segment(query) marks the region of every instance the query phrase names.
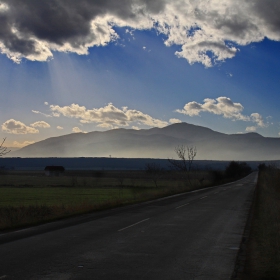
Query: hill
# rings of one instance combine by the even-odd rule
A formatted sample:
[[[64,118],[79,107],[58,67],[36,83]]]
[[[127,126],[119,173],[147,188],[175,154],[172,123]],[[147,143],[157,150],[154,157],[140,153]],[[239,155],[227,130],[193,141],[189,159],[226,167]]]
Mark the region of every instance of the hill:
[[[196,159],[205,160],[276,160],[280,159],[280,138],[272,138],[264,137],[256,133],[236,134],[229,135],[214,131],[208,128],[184,123],[180,123],[167,126],[163,128],[155,128],[138,130],[126,129],[115,129],[102,132],[98,131],[87,133],[75,133],[58,137],[53,137],[27,146],[17,151],[9,153],[9,157],[109,157],[140,158],[177,158],[173,147],[183,144],[196,146],[198,151]]]

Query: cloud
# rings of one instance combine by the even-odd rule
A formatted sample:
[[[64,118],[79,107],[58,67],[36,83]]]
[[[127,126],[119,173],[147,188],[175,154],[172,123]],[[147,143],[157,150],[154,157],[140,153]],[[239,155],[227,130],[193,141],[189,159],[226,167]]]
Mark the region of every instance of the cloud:
[[[268,125],[264,123],[263,117],[258,113],[252,113],[251,116],[251,120],[256,123],[259,127],[264,127],[268,126]]]
[[[36,114],[40,114],[46,117],[54,117],[52,115],[46,114],[39,111],[33,110],[31,111]]]
[[[225,118],[233,119],[234,120],[238,120],[249,121],[250,117],[241,114],[244,108],[240,103],[236,103],[232,102],[230,98],[226,97],[220,97],[216,99],[204,99],[204,103],[199,103],[195,101],[190,102],[185,105],[183,110],[181,110],[177,109],[176,112],[191,116],[199,116],[200,112],[205,112],[212,113],[217,115],[221,115]]]
[[[101,123],[96,126],[98,127],[111,129],[112,128],[116,128],[118,127],[111,125],[113,124],[105,123]]]
[[[44,105],[48,105],[49,103],[48,102],[44,102]]]
[[[13,147],[21,148],[31,144],[35,143],[35,141],[25,141],[21,143],[16,141],[13,142]]]
[[[182,121],[178,119],[174,118],[171,118],[169,121],[169,123],[173,124],[177,123],[181,123]]]
[[[83,131],[78,127],[74,127],[72,130],[72,132],[77,133],[88,133],[84,131]]]
[[[60,126],[55,127],[60,130],[63,130],[64,128]]]
[[[101,1],[84,0],[80,1],[70,0],[27,1],[17,0],[2,0],[0,8],[1,23],[0,28],[0,45],[1,51],[18,64],[23,57],[33,61],[45,61],[51,59],[54,51],[65,52],[73,52],[81,55],[88,54],[88,49],[95,46],[104,46],[113,41],[117,40],[119,36],[114,27],[124,27],[129,34],[133,30],[156,30],[158,34],[165,35],[165,46],[177,45],[182,48],[174,54],[188,60],[190,64],[199,62],[209,67],[218,62],[234,57],[238,51],[238,45],[246,45],[252,42],[258,42],[266,38],[276,41],[280,41],[280,23],[279,19],[280,7],[280,2],[273,0],[246,0],[239,2],[232,0],[195,1],[191,0],[176,0],[172,1],[160,0],[149,1],[145,0],[133,0],[117,1],[113,0]]]
[[[168,123],[152,117],[137,110],[132,110],[125,107],[121,109],[117,108],[111,103],[103,107],[99,108],[88,109],[84,106],[81,106],[77,104],[73,104],[68,106],[61,107],[57,105],[50,105],[50,109],[54,114],[61,115],[67,117],[80,119],[80,123],[97,123],[98,127],[109,128],[114,128],[124,126],[129,126],[131,123],[136,122],[152,127],[163,127],[169,124]]]
[[[250,121],[254,123],[259,127],[263,128],[268,127],[269,123],[264,123],[263,117],[258,113],[253,113],[249,116],[243,115],[242,112],[245,108],[239,103],[234,103],[230,98],[226,97],[219,97],[215,99],[210,99],[208,98],[204,99],[204,103],[199,103],[195,101],[190,102],[186,104],[182,110],[178,109],[177,108],[176,112],[191,116],[199,116],[201,112],[205,112],[210,113],[217,115],[221,115],[225,118],[228,118],[234,120]],[[246,131],[251,131],[256,130],[255,126],[251,126],[246,128]],[[248,130],[247,129],[252,129]]]
[[[35,127],[46,128],[50,128],[50,125],[44,121],[38,121],[32,124],[30,124],[31,127]]]
[[[246,131],[249,132],[255,132],[256,131],[256,127],[254,126],[249,126],[251,127],[246,127]]]
[[[140,128],[136,126],[132,126],[132,129],[136,130],[140,130]]]
[[[11,119],[9,120],[8,120],[2,124],[2,131],[13,134],[35,134],[40,132],[36,129],[32,127],[28,126],[23,123],[19,121],[13,120],[15,119]]]

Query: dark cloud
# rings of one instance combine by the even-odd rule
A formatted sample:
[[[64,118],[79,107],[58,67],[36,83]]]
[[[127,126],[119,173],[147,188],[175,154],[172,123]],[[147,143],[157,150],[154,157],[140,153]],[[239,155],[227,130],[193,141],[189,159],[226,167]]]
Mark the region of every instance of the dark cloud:
[[[280,1],[276,0],[267,0],[265,1],[261,0],[257,0],[251,1],[247,0],[247,2],[251,3],[252,1],[252,9],[253,13],[256,13],[267,27],[273,32],[276,32],[280,37]]]
[[[61,44],[70,39],[87,36],[90,32],[90,22],[97,16],[102,16],[106,14],[114,15],[124,20],[135,18],[137,16],[134,11],[134,6],[140,5],[148,11],[156,13],[164,8],[164,1],[151,1],[145,0],[141,1],[121,0],[116,1],[114,0],[78,0],[50,0],[46,1],[30,0],[11,0],[7,1],[3,1],[10,7],[9,16],[5,18],[10,26],[15,25],[15,27],[23,33],[35,35],[37,38],[49,41],[57,44]]]
[[[0,11],[0,40],[5,48],[9,51],[18,53],[23,56],[27,56],[31,54],[39,54],[40,50],[36,50],[36,42],[41,41],[60,46],[68,44],[74,48],[78,48],[87,44],[95,40],[100,34],[104,36],[105,30],[101,25],[96,27],[95,34],[91,29],[91,23],[97,16],[101,17],[107,15],[115,17],[122,20],[134,20],[142,13],[157,13],[164,8],[164,1],[132,0],[121,0],[117,1],[113,0],[50,0],[46,1],[30,0],[2,0],[1,6],[5,5],[8,9]]]
[[[186,59],[191,63],[200,62],[207,66],[212,66],[213,60],[208,54],[208,50],[214,53],[215,61],[233,57],[237,49],[230,46],[227,42],[234,42],[238,45],[244,45],[261,40],[265,37],[275,40],[280,40],[280,2],[275,0],[246,0],[238,3],[234,0],[207,1],[177,0],[170,1],[164,0],[50,0],[44,1],[34,0],[0,0],[0,47],[3,53],[18,63],[22,57],[32,60],[39,60],[44,61],[52,56],[52,51],[69,51],[81,54],[86,54],[89,47],[105,45],[118,37],[113,28],[114,25],[136,29],[149,29],[154,28],[167,36],[166,45],[178,44],[182,46],[182,51],[175,54]]]

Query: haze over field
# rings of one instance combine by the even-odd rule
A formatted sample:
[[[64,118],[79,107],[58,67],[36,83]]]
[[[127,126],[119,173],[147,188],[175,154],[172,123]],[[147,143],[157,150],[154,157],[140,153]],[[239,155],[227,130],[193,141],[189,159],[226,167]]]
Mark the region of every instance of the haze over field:
[[[280,138],[267,138],[255,133],[226,135],[207,128],[184,123],[170,125],[163,128],[154,128],[146,130],[118,129],[109,130],[105,132],[78,133],[57,137],[50,138],[30,145],[8,155],[8,156],[29,157],[107,157],[144,158],[177,158],[174,150],[175,146],[184,144],[190,146],[196,146],[198,151],[196,159],[207,160],[279,160],[280,148]]]
[[[102,1],[80,0],[58,0],[40,1],[0,0],[0,64],[2,70],[0,74],[0,96],[1,112],[0,116],[1,138],[7,137],[6,146],[20,148],[48,138],[64,136],[60,138],[60,152],[79,154],[61,139],[90,139],[113,133],[115,138],[127,135],[127,148],[132,150],[124,152],[121,144],[114,144],[110,139],[106,148],[92,150],[93,154],[133,155],[133,140],[137,135],[138,151],[145,153],[145,141],[149,143],[152,152],[159,157],[169,156],[165,149],[181,141],[172,135],[166,135],[159,141],[154,134],[147,136],[148,131],[156,131],[172,124],[184,122],[209,128],[220,133],[245,135],[225,136],[217,134],[218,139],[243,139],[242,149],[238,151],[233,141],[230,146],[236,158],[252,155],[267,157],[269,152],[262,145],[269,142],[276,150],[278,141],[261,137],[279,138],[280,129],[279,92],[280,62],[280,1],[247,0],[243,1],[223,0],[177,0],[173,1],[159,0],[150,1],[142,0]],[[202,159],[218,155],[208,149],[215,147],[214,142],[196,140]],[[105,131],[120,128],[128,129],[101,133],[91,131]],[[225,151],[219,158],[234,156]],[[245,154],[245,141],[252,151]],[[108,147],[118,145],[110,152]],[[159,144],[152,147],[151,141]],[[89,135],[79,134],[87,131]],[[219,140],[219,144],[227,140]],[[62,135],[77,133],[70,136]],[[245,134],[252,132],[259,134]]]

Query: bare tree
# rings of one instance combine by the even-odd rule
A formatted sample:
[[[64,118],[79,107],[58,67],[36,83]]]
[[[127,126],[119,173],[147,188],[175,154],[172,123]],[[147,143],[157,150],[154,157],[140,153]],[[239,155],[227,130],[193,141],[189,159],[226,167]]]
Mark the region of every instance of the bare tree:
[[[168,159],[171,164],[171,166],[177,170],[184,172],[186,175],[187,173],[188,180],[191,186],[190,176],[190,172],[192,169],[194,158],[196,157],[197,151],[196,147],[194,146],[177,145],[179,146],[175,147],[175,151],[179,159],[179,160]]]
[[[8,150],[8,148],[4,146],[3,146],[6,139],[7,138],[3,138],[3,140],[1,144],[0,145],[0,156],[1,158],[4,154],[5,155],[11,151],[12,150]]]
[[[162,177],[163,171],[164,171],[159,164],[152,162],[153,163],[148,163],[145,165],[145,169],[147,173],[151,176],[151,178],[154,183],[156,187],[158,187],[158,183],[157,185],[158,180]]]

